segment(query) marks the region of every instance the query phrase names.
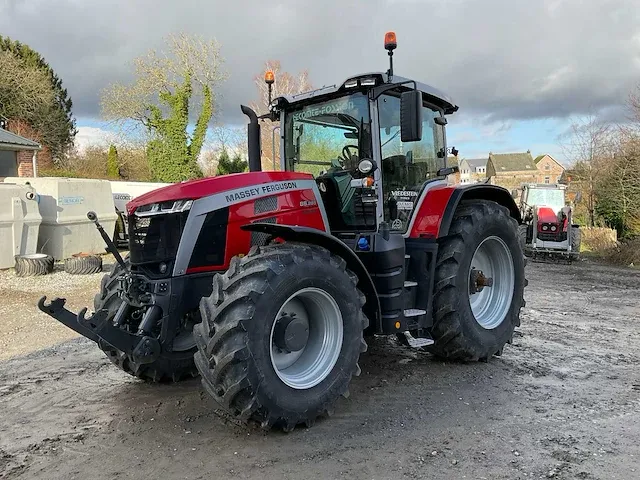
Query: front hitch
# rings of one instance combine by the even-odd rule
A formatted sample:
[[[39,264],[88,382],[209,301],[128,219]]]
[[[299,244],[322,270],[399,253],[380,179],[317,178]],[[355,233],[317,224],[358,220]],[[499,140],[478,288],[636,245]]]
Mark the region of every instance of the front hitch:
[[[106,344],[125,353],[135,364],[146,364],[154,362],[161,352],[161,347],[157,339],[144,335],[139,335],[128,332],[117,326],[120,318],[126,314],[126,307],[119,309],[112,323],[107,320],[109,313],[107,309],[100,309],[91,316],[86,318],[87,307],[83,308],[79,313],[75,314],[64,307],[67,299],[61,298],[56,298],[46,305],[46,296],[42,296],[38,303],[39,309],[71,329],[91,340],[103,346]]]

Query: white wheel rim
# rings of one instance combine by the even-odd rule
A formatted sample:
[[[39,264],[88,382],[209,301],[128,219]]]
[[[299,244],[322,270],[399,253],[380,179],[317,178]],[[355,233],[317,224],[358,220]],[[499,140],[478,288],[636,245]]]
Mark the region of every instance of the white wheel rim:
[[[286,300],[278,312],[272,326],[269,340],[270,344],[270,354],[272,365],[276,374],[287,386],[299,390],[309,389],[321,383],[330,373],[334,367],[340,355],[344,335],[342,314],[335,299],[324,290],[313,287],[308,287],[297,291]],[[285,352],[278,348],[274,339],[274,334],[277,321],[284,314],[294,314],[298,318],[307,322],[309,335],[305,345],[301,350],[293,352]]]
[[[489,330],[498,327],[506,318],[512,302],[515,283],[515,272],[512,255],[504,240],[496,236],[491,236],[484,239],[478,246],[472,258],[469,274],[469,283],[470,285],[473,270],[482,271],[485,277],[491,278],[493,282],[492,286],[484,286],[481,291],[473,293],[469,285],[469,303],[475,319],[482,327]]]
[[[35,254],[31,254],[23,255],[22,258],[31,259],[42,259],[47,257],[47,254],[37,253]]]

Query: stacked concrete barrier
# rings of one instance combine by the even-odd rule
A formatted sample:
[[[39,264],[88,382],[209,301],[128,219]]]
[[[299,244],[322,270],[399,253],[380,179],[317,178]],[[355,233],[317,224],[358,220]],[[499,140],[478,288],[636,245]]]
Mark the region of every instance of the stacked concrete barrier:
[[[37,249],[39,230],[42,218],[39,212],[36,193],[34,189],[28,186],[8,183],[0,183],[0,269],[10,268],[14,266],[16,255],[24,255],[37,253]]]
[[[42,219],[39,231],[38,250],[51,256],[57,260],[63,260],[77,253],[105,253],[105,246],[103,240],[92,222],[88,220],[86,215],[88,211],[95,211],[106,232],[113,235],[117,219],[110,182],[105,180],[46,177],[31,178],[25,177],[10,177],[5,179],[5,183],[29,184],[34,187],[39,199],[39,209]]]

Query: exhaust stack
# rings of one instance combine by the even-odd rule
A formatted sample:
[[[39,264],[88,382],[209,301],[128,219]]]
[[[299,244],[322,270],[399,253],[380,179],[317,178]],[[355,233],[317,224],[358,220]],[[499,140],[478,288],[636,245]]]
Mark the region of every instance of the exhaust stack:
[[[260,127],[257,115],[254,110],[244,105],[241,105],[241,111],[249,118],[248,129],[248,157],[249,171],[253,172],[257,171],[261,171],[261,140]]]

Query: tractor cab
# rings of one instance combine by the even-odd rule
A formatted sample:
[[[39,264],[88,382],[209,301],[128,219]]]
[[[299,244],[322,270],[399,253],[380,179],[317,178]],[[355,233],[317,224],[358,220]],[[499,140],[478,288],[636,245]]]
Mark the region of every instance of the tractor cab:
[[[271,101],[268,117],[281,123],[280,170],[310,173],[315,177],[327,214],[331,231],[335,236],[345,233],[378,231],[381,224],[387,224],[392,232],[404,234],[408,230],[416,204],[425,185],[450,173],[446,168],[447,151],[445,129],[445,115],[453,113],[459,109],[447,95],[430,86],[394,75],[391,61],[390,70],[353,76],[338,84],[298,95],[278,97]],[[391,35],[384,41],[391,60],[396,45],[395,36]],[[273,82],[273,75],[269,71],[264,78],[270,87]]]

